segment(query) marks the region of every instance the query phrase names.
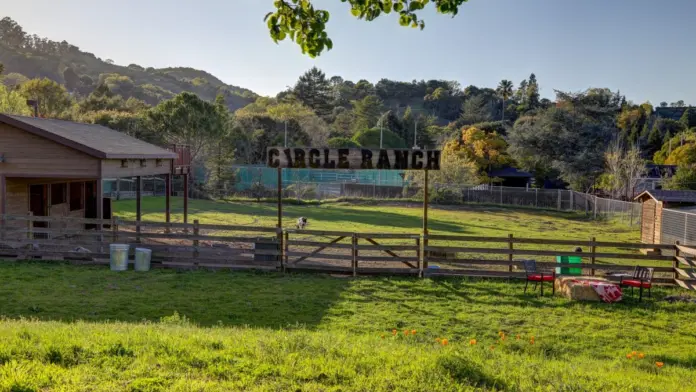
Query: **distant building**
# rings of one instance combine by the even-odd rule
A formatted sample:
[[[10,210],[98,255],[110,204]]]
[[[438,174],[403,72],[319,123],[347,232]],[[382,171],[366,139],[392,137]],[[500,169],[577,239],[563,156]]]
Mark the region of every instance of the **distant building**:
[[[645,191],[656,190],[662,189],[663,181],[672,177],[676,173],[677,167],[676,165],[666,165],[646,164],[646,173],[639,179],[634,189],[633,194],[635,196]]]
[[[495,169],[488,172],[488,175],[490,179],[496,178],[501,180],[497,185],[512,187],[527,187],[533,177],[533,174],[511,167],[506,167],[499,169]]]

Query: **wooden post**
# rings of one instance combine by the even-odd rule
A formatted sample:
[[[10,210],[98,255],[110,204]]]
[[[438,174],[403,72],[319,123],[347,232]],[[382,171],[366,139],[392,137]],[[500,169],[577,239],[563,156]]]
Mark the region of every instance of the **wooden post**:
[[[188,212],[189,190],[189,183],[188,174],[184,174],[183,176],[184,182],[184,224],[188,223]]]
[[[165,215],[165,220],[167,224],[166,233],[170,233],[170,228],[169,224],[171,221],[171,202],[172,180],[172,174],[170,173],[165,176],[165,186],[166,190],[165,201],[166,206]]]
[[[509,268],[509,272],[512,272],[513,270],[513,256],[512,252],[513,248],[513,234],[509,234],[508,237],[508,249],[511,251],[509,255],[508,256]]]
[[[193,240],[194,253],[193,254],[194,259],[197,259],[199,256],[199,241],[197,238]],[[194,237],[200,236],[199,235],[199,220],[194,220],[193,233]],[[198,265],[197,261],[194,261],[194,265]]]
[[[358,243],[358,239],[355,233],[353,233],[352,236],[352,264],[353,276],[355,277],[357,276],[358,256],[358,251],[357,247]]]
[[[428,191],[428,171],[427,168],[424,172],[424,189],[423,212],[423,233],[424,237],[422,242],[424,247],[422,268],[428,268],[427,253],[425,249],[428,245],[428,202],[429,198]]]
[[[281,251],[282,255],[281,260],[281,271],[284,272],[287,265],[289,261],[289,234],[286,230],[282,235],[281,239],[282,238],[283,238]],[[283,261],[284,258],[284,263]]]
[[[5,235],[6,223],[5,224],[6,207],[7,203],[6,202],[7,196],[6,187],[7,189],[6,182],[6,175],[0,175],[0,239],[4,239]]]
[[[679,276],[676,270],[679,267],[679,263],[677,259],[680,255],[680,252],[678,247],[680,244],[679,240],[675,241],[675,257],[674,257],[672,262],[674,271],[673,272],[673,279],[677,279]],[[677,282],[672,282],[675,283]]]
[[[118,219],[114,217],[112,217],[111,227],[112,229],[112,243],[117,243],[118,241],[118,229],[119,231],[118,224]]]
[[[538,207],[538,188],[535,188],[535,207]]]
[[[415,241],[417,249],[416,252],[416,256],[418,260],[417,262],[417,266],[419,271],[419,277],[423,277],[422,259],[421,256],[421,239],[416,237]]]
[[[97,207],[96,205],[97,217],[98,220],[103,220],[104,216],[103,203],[103,179],[99,178],[96,182],[96,199]],[[98,223],[97,227],[100,232],[104,227]]]
[[[282,169],[277,167],[277,228],[282,229]]]
[[[33,212],[29,211],[28,214],[29,219],[27,221],[27,238],[28,240],[32,240],[33,238],[33,219],[30,218],[33,217]]]
[[[139,224],[142,219],[142,177],[137,175],[136,180],[136,242],[139,243],[141,242],[140,232],[141,234],[141,227]]]
[[[596,239],[597,238],[593,237],[591,239],[591,264],[593,264],[593,266],[596,262],[596,255],[595,257],[596,251]],[[595,276],[595,270],[593,267],[591,270],[591,275],[594,276]]]

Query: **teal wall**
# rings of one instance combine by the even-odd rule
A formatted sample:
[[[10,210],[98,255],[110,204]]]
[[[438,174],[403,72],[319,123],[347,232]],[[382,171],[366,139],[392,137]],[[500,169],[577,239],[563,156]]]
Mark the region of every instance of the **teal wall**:
[[[282,169],[282,180],[284,184],[288,184],[296,182],[315,183],[339,183],[348,182],[396,186],[404,186],[403,171],[391,170],[350,170],[310,169]],[[261,180],[264,186],[270,188],[277,186],[277,169],[271,168],[265,166],[247,165],[234,165],[237,172],[237,189],[241,190],[249,188],[252,183]]]

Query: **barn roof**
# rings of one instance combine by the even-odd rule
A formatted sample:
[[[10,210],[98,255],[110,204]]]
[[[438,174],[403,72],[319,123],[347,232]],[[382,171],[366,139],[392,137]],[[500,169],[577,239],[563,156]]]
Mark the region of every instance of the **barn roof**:
[[[80,123],[60,120],[0,114],[0,123],[4,123],[82,152],[99,159],[173,159],[178,156],[173,152],[100,125]]]
[[[696,203],[696,191],[667,190],[648,190],[650,191],[645,191],[640,194],[636,196],[634,200],[644,200],[649,197],[654,199],[658,201],[668,202],[685,203]]]

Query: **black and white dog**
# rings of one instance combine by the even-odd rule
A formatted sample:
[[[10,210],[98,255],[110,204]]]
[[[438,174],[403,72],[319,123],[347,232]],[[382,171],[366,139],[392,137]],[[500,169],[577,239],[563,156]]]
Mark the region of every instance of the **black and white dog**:
[[[297,229],[304,229],[304,228],[308,223],[307,218],[303,217],[299,217],[296,225]]]

